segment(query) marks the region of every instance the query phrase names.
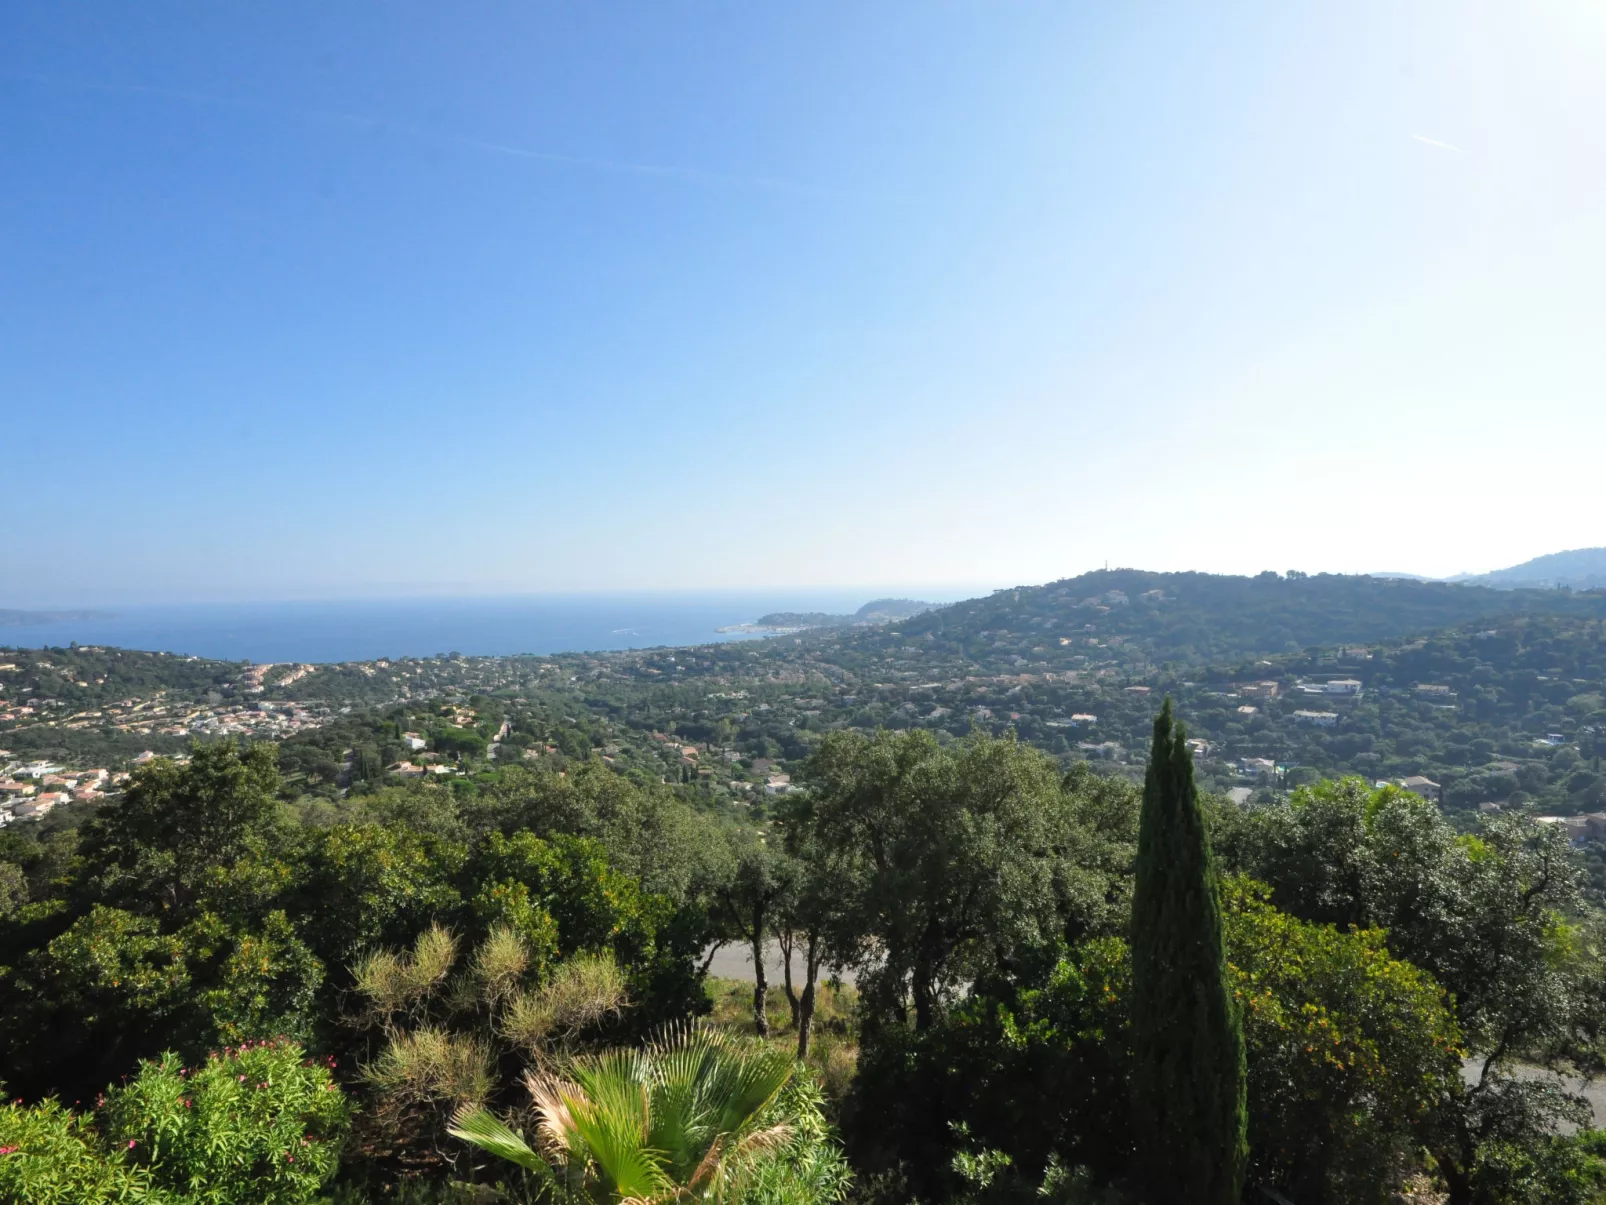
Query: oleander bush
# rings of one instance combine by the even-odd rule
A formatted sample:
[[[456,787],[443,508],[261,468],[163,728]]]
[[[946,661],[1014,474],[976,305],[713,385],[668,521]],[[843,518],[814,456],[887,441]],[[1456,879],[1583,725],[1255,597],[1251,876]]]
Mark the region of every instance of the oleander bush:
[[[53,1099],[31,1107],[13,1102],[0,1116],[0,1201],[48,1205],[94,1205],[129,1202],[156,1205],[300,1205],[313,1201],[335,1173],[349,1120],[349,1105],[325,1064],[308,1059],[299,1044],[274,1038],[216,1052],[199,1065],[188,1068],[172,1053],[142,1064],[134,1078],[100,1096],[93,1113],[75,1114]]]
[[[150,1171],[126,1157],[126,1152],[107,1148],[89,1115],[73,1113],[52,1099],[27,1108],[19,1100],[0,1107],[0,1200],[10,1205],[123,1205],[178,1205],[166,1194],[154,1187]]]

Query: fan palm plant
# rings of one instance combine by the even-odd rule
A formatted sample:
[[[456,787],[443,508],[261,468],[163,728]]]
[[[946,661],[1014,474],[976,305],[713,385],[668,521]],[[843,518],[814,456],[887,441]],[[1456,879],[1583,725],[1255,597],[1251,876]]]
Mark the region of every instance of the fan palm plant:
[[[676,1027],[643,1049],[617,1049],[572,1060],[564,1074],[542,1070],[525,1075],[537,1117],[535,1148],[482,1107],[461,1109],[451,1132],[456,1136],[539,1175],[561,1191],[608,1205],[645,1205],[673,1201],[724,1202],[738,1198],[745,1184],[792,1141],[793,1128],[778,1102],[794,1073],[794,1063],[782,1052],[743,1042],[704,1027]]]

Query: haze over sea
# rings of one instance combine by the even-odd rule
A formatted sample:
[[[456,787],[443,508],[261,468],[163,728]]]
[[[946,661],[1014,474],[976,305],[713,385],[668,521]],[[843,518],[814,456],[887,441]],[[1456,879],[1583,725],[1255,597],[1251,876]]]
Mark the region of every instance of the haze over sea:
[[[718,633],[718,628],[747,623],[777,610],[851,613],[886,590],[567,595],[121,606],[47,622],[0,626],[0,647],[60,647],[72,642],[258,662],[336,662],[457,652],[466,655],[511,655],[674,646],[756,638],[752,633]],[[911,597],[947,602],[974,592],[947,590],[908,592]]]

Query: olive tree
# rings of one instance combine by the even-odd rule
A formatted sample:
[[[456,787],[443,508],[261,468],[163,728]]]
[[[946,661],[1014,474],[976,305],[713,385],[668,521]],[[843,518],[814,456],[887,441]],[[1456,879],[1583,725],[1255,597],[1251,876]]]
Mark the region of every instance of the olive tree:
[[[807,794],[787,818],[791,831],[814,847],[818,863],[829,867],[837,908],[829,936],[837,958],[858,968],[867,1006],[866,1024],[913,1019],[916,1030],[927,1030],[956,989],[984,975],[1009,972],[1030,961],[1049,962],[1065,940],[1118,922],[1120,888],[1110,866],[1130,858],[1130,850],[1110,856],[1111,834],[1085,813],[1110,806],[1096,791],[1069,789],[1051,758],[1012,739],[981,738],[943,746],[924,730],[896,733],[832,733],[822,739],[806,766]],[[1131,800],[1127,794],[1123,821],[1130,832]]]

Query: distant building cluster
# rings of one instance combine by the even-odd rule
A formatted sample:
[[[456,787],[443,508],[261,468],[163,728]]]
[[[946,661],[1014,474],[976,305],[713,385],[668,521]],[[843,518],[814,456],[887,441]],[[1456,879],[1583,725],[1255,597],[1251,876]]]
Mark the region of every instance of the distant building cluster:
[[[48,761],[25,762],[9,760],[0,779],[0,827],[18,820],[37,819],[47,814],[54,808],[69,801],[94,802],[102,798],[107,790],[120,785],[128,778],[127,774],[114,774],[103,768],[69,770]],[[9,758],[9,754],[0,751],[0,757]]]

